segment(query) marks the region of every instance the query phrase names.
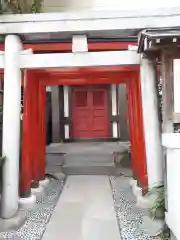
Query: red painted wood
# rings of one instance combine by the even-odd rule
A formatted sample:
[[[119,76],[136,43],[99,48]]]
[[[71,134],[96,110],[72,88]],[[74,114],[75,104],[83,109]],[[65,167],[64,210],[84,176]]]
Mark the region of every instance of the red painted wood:
[[[53,68],[45,69],[47,68],[41,69],[32,69],[32,71],[44,78],[50,78],[48,77],[54,78],[52,77],[61,78],[74,78],[75,80],[75,76],[83,78],[95,76],[102,74],[107,74],[107,76],[111,76],[111,74],[116,74],[116,75],[129,72],[139,72],[140,70],[140,66],[138,65],[135,65],[131,66],[112,66],[110,67],[106,66],[100,67],[96,67],[76,68]],[[3,69],[0,69],[0,73],[4,73]]]
[[[91,77],[97,74],[105,74],[105,73],[109,76],[113,73],[120,74],[124,72],[132,72],[139,71],[140,69],[139,65],[135,65],[131,66],[114,66],[108,67],[110,66],[94,67],[75,68],[57,68],[43,69],[39,69],[33,70],[39,74],[41,74],[46,77],[47,77],[47,74],[49,74],[53,75],[57,77],[69,77],[67,78],[73,77],[75,80],[75,76],[80,77],[84,77],[91,76]]]
[[[141,96],[141,92],[139,78],[139,74],[138,70],[126,72],[118,72],[116,68],[107,75],[107,72],[102,72],[104,71],[98,72],[94,67],[94,74],[98,74],[98,78],[92,80],[93,75],[82,79],[77,77],[75,73],[73,78],[73,75],[71,70],[68,78],[68,73],[65,78],[61,78],[57,75],[50,75],[51,77],[47,76],[45,79],[41,74],[41,83],[47,85],[82,85],[87,84],[85,85],[92,84],[112,84],[117,83],[115,84],[125,83],[127,84],[128,100],[129,108],[128,106],[129,115],[130,137],[131,142],[132,146],[132,166],[134,173],[136,177],[143,189],[147,189],[147,176],[146,161],[144,140],[143,127],[142,115]],[[86,70],[88,71],[88,67]]]
[[[134,125],[133,110],[133,97],[132,99],[133,94],[133,90],[131,82],[128,82],[126,86],[127,88],[128,107],[128,113],[129,129],[130,136],[131,148],[131,155],[132,167],[134,175],[134,176],[137,180],[136,167],[136,161],[135,163],[136,157],[135,140],[134,133],[133,135],[134,131],[134,128],[133,130]]]
[[[130,134],[130,138],[132,146],[132,168],[143,189],[145,189],[147,185],[147,180],[146,161],[144,139],[142,116],[141,96],[141,92],[139,78],[139,66],[124,67],[120,66],[111,67],[98,67],[86,68],[50,69],[30,70],[34,72],[38,78],[39,76],[38,99],[37,104],[38,108],[38,112],[36,120],[31,121],[33,118],[33,111],[28,100],[24,100],[26,101],[25,119],[23,123],[23,141],[24,147],[22,152],[23,158],[21,177],[21,189],[24,191],[29,188],[29,184],[31,165],[28,166],[32,148],[28,147],[33,139],[34,140],[37,136],[36,146],[33,155],[38,155],[38,161],[36,161],[38,168],[38,174],[43,179],[45,175],[45,129],[45,85],[88,85],[92,84],[96,85],[101,84],[116,84],[125,83],[127,84],[129,120]],[[49,44],[24,44],[24,49],[32,48],[34,52],[44,53],[45,52],[71,52],[72,44],[70,43],[55,43]],[[127,50],[128,45],[137,45],[136,43],[124,42],[125,43],[119,42],[114,43],[88,43],[89,51],[123,50]],[[37,126],[33,128],[37,130],[33,138],[29,127],[29,131],[26,127],[35,125],[35,121],[37,121]],[[0,50],[4,50],[4,46],[0,45]],[[27,91],[26,83],[23,91]],[[34,92],[30,87],[29,92]],[[27,92],[26,94],[27,98],[29,98]],[[3,72],[2,68],[0,72]],[[34,101],[33,105],[35,105]]]
[[[130,137],[132,152],[132,166],[135,178],[137,179],[140,186],[142,187],[143,191],[147,189],[148,184],[147,175],[146,157],[145,153],[144,134],[143,123],[142,114],[141,93],[140,85],[139,76],[134,74],[131,78],[131,81],[127,83],[128,99],[129,122],[130,130]]]
[[[32,109],[31,94],[32,96],[31,84],[33,80],[33,73],[27,70],[24,79],[24,90],[23,88],[24,94],[24,107],[23,116],[22,137],[22,155],[20,173],[20,191],[22,196],[27,194],[30,193],[31,187],[32,171],[32,167],[31,160],[32,162],[31,149],[31,121]]]
[[[140,175],[139,176],[141,185],[144,192],[146,192],[148,188],[147,168],[146,159],[146,153],[144,135],[144,129],[143,118],[142,107],[141,88],[140,79],[140,75],[136,75],[136,77],[134,81],[136,85],[136,96],[137,102],[136,106],[138,109],[137,119],[138,129],[139,136],[138,137],[138,159],[140,159],[140,167],[139,165],[140,171],[139,170]]]
[[[96,73],[89,75],[84,75],[83,77],[80,75],[72,74],[61,77],[58,75],[51,75],[45,74],[47,75],[41,74],[40,75],[40,79],[42,84],[50,86],[61,85],[93,85],[100,85],[115,84],[126,83],[128,80],[127,76],[131,73],[127,72],[109,72],[111,73],[103,72],[104,71]],[[136,74],[136,70],[134,73]]]
[[[39,151],[39,172],[40,178],[41,180],[45,179],[45,171],[46,163],[45,165],[46,147],[46,87],[39,82],[39,86],[38,90],[39,94],[38,109],[38,132],[37,130],[38,135],[38,139],[39,143],[38,147]]]
[[[72,52],[72,43],[34,43],[32,44],[23,44],[24,49],[31,49],[35,52]],[[95,42],[93,43],[88,43],[89,52],[90,51],[103,51],[108,50],[106,51],[117,50],[127,50],[129,45],[136,46],[137,46],[137,42]],[[4,50],[4,44],[0,44],[0,50]]]
[[[40,121],[41,119],[39,115],[43,114],[42,112],[45,107],[40,107],[39,104],[40,99],[39,98],[39,85],[38,76],[34,72],[29,70],[30,71],[26,71],[25,79],[24,84],[24,103],[23,126],[23,132],[22,155],[22,160],[21,167],[20,182],[21,194],[25,193],[31,189],[31,181],[39,181],[45,173],[45,164],[42,163],[45,161],[45,144],[43,140],[43,134],[45,130],[40,130],[43,125]],[[45,106],[45,103],[41,101],[42,106]],[[43,88],[45,90],[45,86],[42,86],[41,93]]]
[[[108,124],[109,120],[108,107],[108,91],[107,87],[100,86],[94,87],[96,86],[88,86],[73,87],[72,108],[72,120],[73,138],[105,138],[109,137],[109,128]]]
[[[32,109],[31,128],[31,134],[32,138],[31,139],[32,157],[32,161],[33,171],[32,180],[37,181],[39,181],[40,178],[39,169],[41,167],[39,161],[39,157],[38,138],[38,116],[39,112],[38,103],[38,96],[39,92],[38,91],[39,86],[38,77],[35,73],[33,76],[33,78],[31,81],[32,89],[31,87],[32,96],[31,94],[32,99],[32,103],[33,109]]]
[[[39,95],[39,118],[38,122],[40,123],[39,128],[39,145],[38,147],[39,151],[39,161],[42,168],[39,170],[43,179],[45,172],[45,109],[43,109],[43,105],[45,107],[45,92],[45,85],[88,85],[95,84],[93,85],[103,84],[101,85],[110,84],[115,84],[125,83],[127,84],[128,100],[129,108],[128,106],[129,116],[130,138],[132,146],[132,166],[133,170],[143,189],[146,189],[147,185],[147,178],[146,161],[144,139],[143,126],[142,117],[141,94],[140,84],[139,79],[139,68],[128,68],[128,71],[124,70],[120,68],[116,67],[109,68],[109,73],[107,68],[84,68],[83,71],[78,69],[67,69],[64,74],[62,71],[46,71],[32,71],[38,75],[40,80]],[[40,89],[44,87],[44,90]],[[90,133],[87,135],[90,136]],[[91,126],[92,129],[92,123]]]
[[[136,83],[134,78],[134,81],[131,82],[132,93],[132,101],[133,117],[133,127],[134,143],[134,147],[135,157],[134,162],[135,170],[137,177],[137,178],[140,183],[140,172],[138,171],[141,171],[140,164],[140,160],[138,159],[139,153],[138,145],[139,137],[139,131],[138,118],[138,114],[137,103],[138,105],[136,94]],[[135,76],[134,77],[135,79]]]

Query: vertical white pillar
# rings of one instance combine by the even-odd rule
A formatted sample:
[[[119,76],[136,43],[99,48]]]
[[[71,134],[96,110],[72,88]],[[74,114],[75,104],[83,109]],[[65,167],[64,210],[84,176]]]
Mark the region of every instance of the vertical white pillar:
[[[174,59],[174,65],[173,63],[174,67],[174,112],[176,113],[180,113],[180,93],[179,95],[180,91],[180,59]]]
[[[112,104],[112,115],[115,116],[117,115],[117,103],[116,88],[116,84],[112,84],[111,87]],[[113,122],[112,124],[112,128],[113,138],[117,138],[118,136],[118,127],[117,122]]]
[[[68,86],[64,86],[64,117],[68,117],[69,115],[69,91]],[[69,139],[69,125],[66,124],[64,127],[65,135],[65,139]]]
[[[174,118],[174,122],[175,122],[179,123],[180,121],[180,93],[179,95],[180,91],[180,59],[174,59],[173,64],[173,68],[174,84],[174,112],[173,116]]]
[[[163,51],[161,55],[161,64],[162,84],[162,112],[163,122],[162,129],[163,127],[163,132],[170,133],[174,132],[174,128],[173,124],[174,120],[173,118],[174,112],[174,85],[173,66],[173,61],[172,56],[167,53],[168,52]]]
[[[147,59],[143,58],[141,62],[141,66],[140,70],[141,76],[141,85],[142,103],[143,113],[144,135],[145,139],[146,159],[147,166],[148,182],[148,186],[151,188],[155,184],[159,182],[163,181],[163,159],[161,142],[161,138],[160,125],[158,115],[158,99],[156,87],[156,77],[155,66],[152,61]]]
[[[21,100],[21,71],[19,67],[19,56],[21,49],[21,42],[18,36],[12,35],[8,35],[5,39],[5,58],[4,81],[4,91],[3,114],[3,125],[2,148],[3,156],[7,156],[3,170],[3,186],[1,204],[1,218],[9,218],[13,217],[16,213],[18,209],[19,199],[19,160],[20,138],[20,122]]]

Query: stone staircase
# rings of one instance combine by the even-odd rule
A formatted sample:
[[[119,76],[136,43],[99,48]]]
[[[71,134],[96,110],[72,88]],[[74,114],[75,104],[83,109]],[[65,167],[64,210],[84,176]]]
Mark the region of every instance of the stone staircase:
[[[64,164],[62,168],[64,173],[68,175],[97,175],[114,175],[115,171],[115,167],[114,158],[113,154],[102,153],[100,154],[90,154],[83,153],[79,154],[66,154],[64,158]]]
[[[49,173],[53,173],[51,174],[55,173],[62,172],[62,167],[64,164],[64,155],[66,154],[60,153],[47,153],[46,156],[46,172]]]
[[[115,175],[120,173],[119,168],[119,164],[124,157],[126,158],[127,152],[127,144],[107,143],[90,143],[86,144],[82,143],[77,144],[77,143],[71,144],[66,144],[59,146],[51,146],[47,152],[46,156],[47,166],[47,172],[51,173],[55,173],[61,171],[62,171],[67,175]]]

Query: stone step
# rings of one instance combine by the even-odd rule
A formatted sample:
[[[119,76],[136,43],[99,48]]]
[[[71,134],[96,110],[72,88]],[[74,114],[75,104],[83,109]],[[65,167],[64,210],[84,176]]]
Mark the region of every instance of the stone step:
[[[65,165],[63,166],[47,165],[46,168],[46,172],[49,173],[53,173],[51,174],[62,172],[67,175],[117,175],[117,169],[113,166],[110,164],[105,164],[102,166],[97,166],[99,165],[93,166],[69,166]],[[118,175],[120,174],[118,171]]]
[[[64,166],[102,166],[106,165],[110,166],[114,166],[114,156],[111,154],[93,154],[89,155],[85,154],[74,155],[66,154],[64,157]]]
[[[62,167],[62,171],[67,175],[114,175],[116,174],[115,167],[111,165],[105,165],[103,166],[64,166]]]
[[[103,152],[99,153],[95,152],[91,152],[91,154],[88,152],[84,153],[78,153],[74,154],[70,153],[67,154],[53,153],[46,154],[47,172],[59,172],[61,168],[63,172],[68,175],[99,175],[97,174],[104,175],[116,175],[123,174],[124,172],[122,167],[119,168],[115,163],[115,155],[111,153],[108,154]]]
[[[58,154],[54,153],[50,154],[52,153],[48,154],[46,154],[46,163],[47,165],[62,166],[64,163],[64,154],[56,153]]]
[[[78,154],[80,155],[69,154],[65,155],[64,160],[64,164],[62,168],[63,172],[68,175],[114,175],[115,171],[114,159],[113,154],[95,154],[91,153],[91,155],[89,154]]]
[[[46,165],[46,173],[57,173],[62,172],[62,166],[54,165]]]

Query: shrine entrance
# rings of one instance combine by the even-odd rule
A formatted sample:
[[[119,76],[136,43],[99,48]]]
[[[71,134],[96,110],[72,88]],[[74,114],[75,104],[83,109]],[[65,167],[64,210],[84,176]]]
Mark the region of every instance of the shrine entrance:
[[[150,36],[149,30],[144,30],[149,22],[150,16],[140,16],[144,21],[135,21],[136,16],[131,17],[128,13],[123,16],[113,17],[106,13],[101,17],[97,15],[90,16],[81,15],[80,19],[75,12],[72,16],[64,14],[43,14],[25,15],[21,17],[13,15],[7,16],[1,22],[1,30],[2,39],[0,59],[0,68],[4,74],[3,122],[3,135],[2,150],[7,159],[4,167],[2,201],[2,218],[10,218],[16,215],[19,204],[19,176],[22,202],[27,198],[35,201],[35,197],[31,192],[32,182],[36,183],[36,187],[40,186],[42,181],[46,180],[45,171],[46,163],[45,159],[46,147],[46,126],[45,122],[46,86],[52,86],[97,85],[126,84],[128,103],[130,135],[132,158],[132,167],[134,176],[142,190],[147,189],[147,176],[149,187],[163,179],[162,166],[161,132],[159,127],[157,101],[155,82],[155,64],[157,59],[150,59],[147,54],[139,55],[153,46],[157,42],[146,39]],[[24,98],[23,131],[21,170],[19,175],[20,121],[21,99],[21,89],[22,71],[24,74]],[[156,16],[152,16],[154,28],[168,28],[170,20],[176,26],[176,17],[163,12],[157,22]],[[161,45],[158,37],[157,45]],[[124,18],[123,24],[118,24],[122,22],[122,17]],[[48,27],[44,28],[45,22]],[[166,21],[163,19],[166,14]],[[143,37],[139,36],[140,31]],[[152,35],[154,39],[154,31]]]
[[[113,67],[94,67],[82,68],[56,69],[50,69],[28,70],[25,79],[26,83],[25,86],[29,86],[29,95],[33,95],[33,97],[29,97],[29,100],[25,98],[25,103],[24,114],[26,114],[27,108],[29,113],[27,120],[32,127],[30,132],[27,132],[27,124],[24,134],[30,136],[29,140],[31,144],[28,145],[30,155],[34,154],[34,158],[38,160],[34,162],[33,173],[34,179],[38,179],[44,175],[45,167],[43,167],[45,163],[45,138],[46,134],[45,119],[45,92],[46,86],[58,86],[63,85],[74,86],[75,92],[83,89],[82,96],[86,95],[86,99],[90,102],[87,104],[89,108],[92,107],[92,91],[96,93],[96,90],[104,92],[104,101],[106,101],[106,87],[111,84],[126,84],[128,104],[128,117],[130,132],[130,136],[132,155],[132,169],[135,177],[143,190],[147,190],[147,176],[146,161],[143,126],[142,115],[141,94],[140,79],[139,72],[137,67],[132,67],[132,69],[112,66]],[[85,111],[84,116],[88,119],[87,113],[85,108],[81,106],[85,102],[80,99],[78,103],[76,98],[74,104],[78,105],[78,112],[84,121],[81,113]],[[75,135],[81,134],[80,138],[89,136],[89,126],[85,129],[81,126],[80,130],[74,130]],[[100,106],[104,111],[100,118],[108,118],[107,111],[104,106]],[[24,158],[27,158],[27,146],[24,142]],[[105,124],[101,133],[107,135],[108,131]],[[35,111],[36,106],[38,106],[38,114],[36,115],[31,111]],[[75,115],[75,121],[79,121],[79,116]],[[37,121],[39,121],[40,126],[37,130]],[[31,104],[33,107],[27,106]],[[39,101],[39,104],[34,103]],[[93,108],[92,111],[97,110]],[[83,129],[87,130],[87,132]]]

